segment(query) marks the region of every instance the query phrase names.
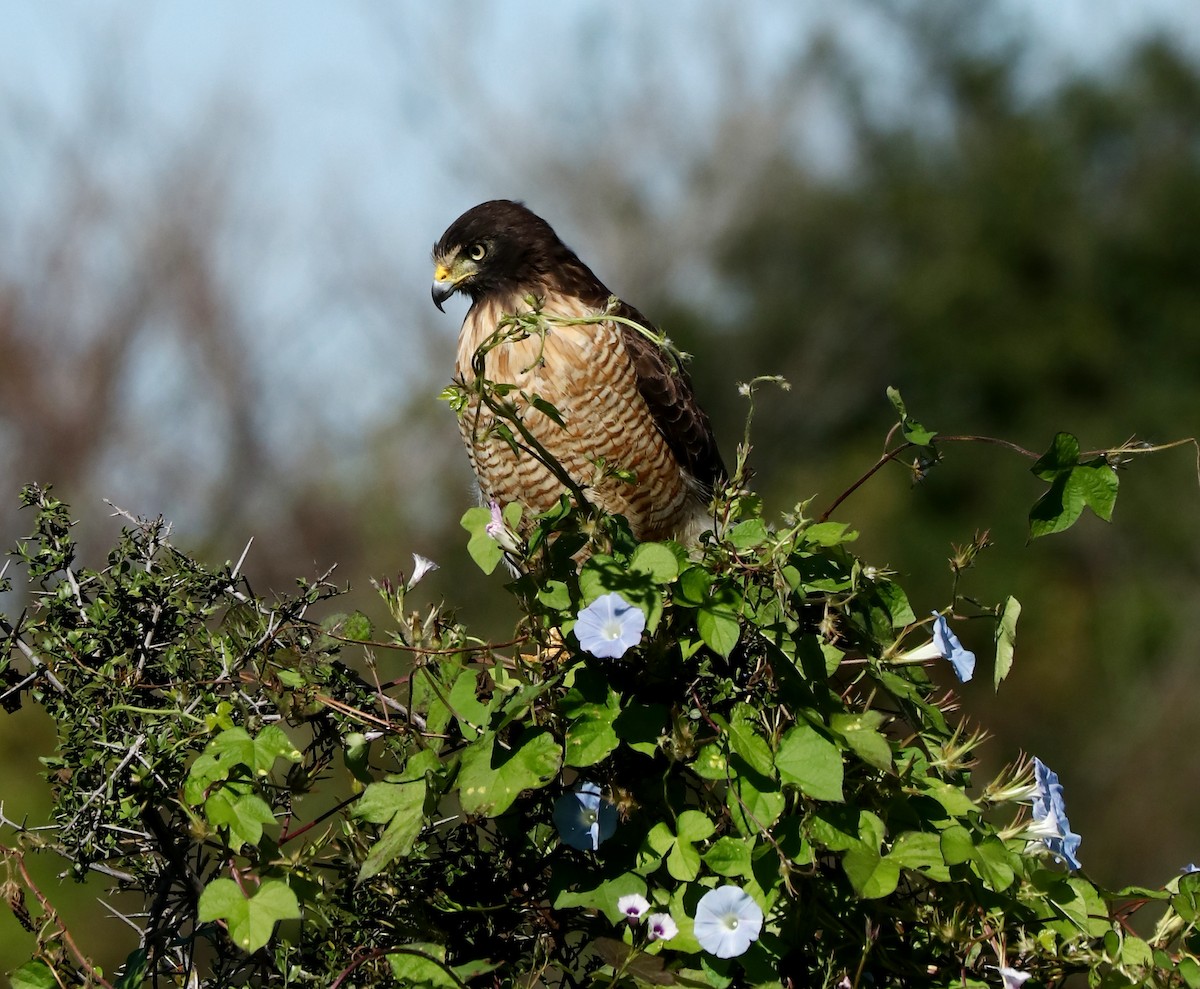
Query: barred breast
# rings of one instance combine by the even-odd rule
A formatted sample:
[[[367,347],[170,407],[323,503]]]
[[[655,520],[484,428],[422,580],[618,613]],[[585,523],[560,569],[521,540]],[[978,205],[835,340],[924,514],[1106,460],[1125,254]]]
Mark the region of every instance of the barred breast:
[[[494,382],[514,384],[528,395],[540,397],[557,409],[565,425],[560,425],[513,392],[505,398],[516,403],[522,423],[594,503],[608,512],[625,515],[637,539],[648,540],[672,537],[693,541],[705,526],[704,503],[667,445],[638,389],[636,377],[618,325],[607,323],[549,327],[545,335],[533,334],[497,345],[483,357],[484,377]],[[460,419],[460,429],[485,501],[520,502],[533,512],[545,511],[557,502],[564,488],[558,477],[534,456],[514,450],[492,430],[494,415],[474,395]],[[511,299],[477,304],[468,314],[460,335],[456,365],[457,374],[466,384],[474,381],[473,357],[480,344],[492,334],[504,312],[526,307]],[[602,476],[595,465],[600,461],[633,472],[634,482]],[[570,318],[596,315],[592,309],[558,310],[554,314]]]

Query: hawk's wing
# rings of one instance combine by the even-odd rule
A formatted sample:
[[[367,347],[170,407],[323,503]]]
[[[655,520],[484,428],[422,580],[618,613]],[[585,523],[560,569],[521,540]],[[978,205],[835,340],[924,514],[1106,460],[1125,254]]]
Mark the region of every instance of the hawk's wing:
[[[683,468],[710,493],[724,485],[728,475],[718,449],[709,418],[696,400],[689,377],[683,367],[657,344],[629,326],[621,324],[625,346],[636,374],[638,390],[648,406],[656,426]],[[654,326],[638,311],[622,301],[614,313],[654,332]]]

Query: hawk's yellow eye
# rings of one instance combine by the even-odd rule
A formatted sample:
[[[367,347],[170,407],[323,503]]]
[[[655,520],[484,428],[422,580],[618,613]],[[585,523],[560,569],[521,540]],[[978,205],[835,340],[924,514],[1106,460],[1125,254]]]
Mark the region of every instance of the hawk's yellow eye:
[[[471,246],[468,250],[469,257],[473,260],[477,262],[482,260],[486,254],[486,247],[482,243],[478,243]]]

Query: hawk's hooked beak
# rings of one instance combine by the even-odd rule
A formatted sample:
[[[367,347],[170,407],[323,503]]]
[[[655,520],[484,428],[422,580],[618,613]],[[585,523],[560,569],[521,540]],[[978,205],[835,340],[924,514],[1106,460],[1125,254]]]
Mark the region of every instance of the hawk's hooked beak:
[[[441,264],[436,264],[431,294],[434,303],[438,310],[444,312],[443,303],[456,291],[457,286],[448,269]]]
[[[474,273],[474,265],[464,265],[459,259],[455,259],[449,266],[442,262],[436,262],[431,294],[433,302],[440,311],[444,311],[442,304],[459,289],[463,281]]]

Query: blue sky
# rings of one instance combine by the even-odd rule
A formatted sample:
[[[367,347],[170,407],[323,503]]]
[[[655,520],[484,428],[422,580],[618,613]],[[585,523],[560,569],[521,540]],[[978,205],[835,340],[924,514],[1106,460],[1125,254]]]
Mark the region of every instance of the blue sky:
[[[134,200],[159,151],[176,145],[205,117],[229,120],[240,140],[231,157],[242,181],[244,214],[228,256],[259,314],[260,359],[296,363],[265,380],[278,446],[304,433],[317,392],[339,396],[333,429],[351,437],[387,414],[400,390],[433,385],[406,379],[393,341],[426,334],[450,343],[458,322],[454,315],[439,320],[428,301],[429,247],[453,218],[476,201],[497,196],[522,198],[541,211],[619,292],[651,246],[626,242],[596,222],[611,205],[604,169],[638,180],[663,202],[687,189],[689,172],[713,150],[732,158],[731,179],[743,160],[801,146],[836,163],[836,122],[823,117],[819,98],[798,93],[789,119],[750,122],[732,138],[717,129],[723,112],[781,92],[784,71],[820,27],[844,37],[849,52],[879,73],[878,100],[906,109],[904,50],[871,2],[832,5],[769,0],[734,4],[708,0],[586,2],[450,0],[441,3],[293,0],[7,0],[0,37],[0,207],[16,234],[0,252],[19,265],[23,225],[36,223],[47,193],[47,162],[29,149],[55,147],[29,135],[66,134],[95,122],[95,82],[111,77],[127,98],[125,135],[98,165]],[[1015,29],[1042,38],[1034,78],[1074,64],[1102,73],[1124,44],[1157,27],[1200,53],[1200,3],[1191,0],[1004,0],[993,5]],[[339,273],[313,269],[313,246],[354,235],[369,247],[377,272],[412,315],[409,326],[375,325],[364,314],[320,309],[323,282]],[[188,372],[174,352],[145,353],[142,388],[150,390]],[[597,169],[575,177],[551,170],[564,151],[584,155]],[[695,229],[657,230],[655,247],[687,244]],[[358,372],[386,363],[388,374]]]
[[[217,94],[245,102],[257,116],[258,166],[274,196],[318,197],[337,187],[369,203],[374,215],[397,214],[396,247],[407,256],[419,242],[423,251],[449,219],[481,197],[498,192],[533,196],[537,188],[494,190],[497,177],[519,187],[525,132],[555,131],[602,146],[606,136],[578,130],[579,119],[628,106],[667,100],[671,113],[690,117],[703,130],[706,109],[719,101],[707,63],[723,51],[741,47],[755,54],[746,64],[751,85],[769,86],[781,64],[805,43],[812,29],[831,20],[816,3],[754,2],[736,5],[684,0],[652,4],[631,0],[603,4],[546,0],[451,0],[441,4],[238,0],[9,0],[0,34],[0,87],[67,121],[79,118],[94,68],[110,60],[145,100],[144,138],[147,143],[189,123]],[[1100,69],[1122,43],[1154,24],[1200,48],[1200,5],[1186,0],[1012,0],[1002,5],[1017,24],[1027,24],[1048,40],[1046,52]],[[853,38],[866,59],[886,67],[891,49],[866,4],[838,6],[837,29]],[[10,191],[23,188],[22,162],[0,154],[0,176]],[[506,131],[480,127],[479,113],[493,119],[498,109],[511,119]]]

